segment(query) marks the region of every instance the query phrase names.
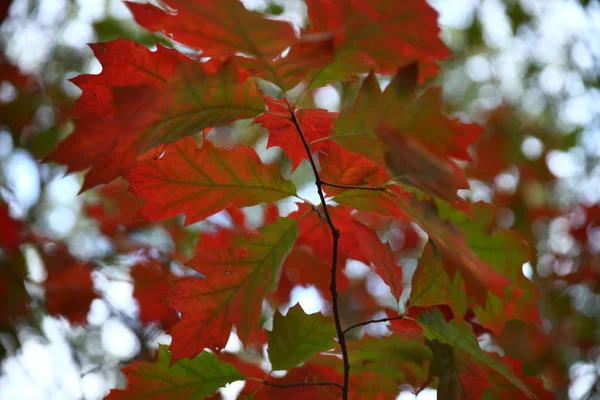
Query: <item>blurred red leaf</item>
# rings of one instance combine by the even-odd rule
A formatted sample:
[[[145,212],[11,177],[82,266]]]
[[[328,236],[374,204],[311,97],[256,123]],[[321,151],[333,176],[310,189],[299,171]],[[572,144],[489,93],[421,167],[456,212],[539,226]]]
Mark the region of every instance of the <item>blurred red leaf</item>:
[[[169,271],[168,266],[158,260],[149,258],[136,263],[131,270],[131,275],[134,281],[134,290],[133,295],[137,300],[140,308],[139,315],[140,320],[145,323],[149,323],[154,322],[159,324],[163,330],[169,330],[179,319],[177,311],[169,305],[162,302],[169,290],[174,284],[175,276]]]
[[[90,265],[77,261],[70,253],[64,244],[51,245],[49,250],[44,253],[43,258],[47,273],[47,277],[43,285],[45,292],[47,309],[50,314],[55,316],[62,315],[74,324],[85,324],[91,302],[99,296],[94,289],[91,274],[92,270]]]

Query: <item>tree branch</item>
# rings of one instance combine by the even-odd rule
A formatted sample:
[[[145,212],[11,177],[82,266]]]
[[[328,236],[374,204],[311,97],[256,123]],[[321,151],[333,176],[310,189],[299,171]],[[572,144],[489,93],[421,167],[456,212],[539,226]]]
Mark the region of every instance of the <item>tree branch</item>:
[[[332,261],[330,284],[330,290],[332,298],[332,307],[338,340],[342,354],[344,372],[342,390],[342,400],[348,400],[349,376],[350,367],[347,348],[339,314],[337,284],[337,271],[338,247],[340,232],[334,224],[329,213],[322,187],[323,183],[321,179],[310,148],[299,122],[293,107],[288,100],[287,105],[292,117],[292,120],[301,139],[311,165],[315,178],[315,182],[325,218],[331,232],[333,240]]]
[[[404,315],[400,315],[402,316],[391,317],[367,321],[355,324],[343,330],[344,334],[353,329],[359,327],[368,325],[373,323],[377,323],[390,321],[395,320],[404,319],[405,317]]]
[[[360,189],[365,190],[380,191],[384,191],[387,189],[384,187],[377,187],[363,186],[351,185],[337,184],[324,181],[321,181],[321,184],[324,185],[332,187],[351,189]]]

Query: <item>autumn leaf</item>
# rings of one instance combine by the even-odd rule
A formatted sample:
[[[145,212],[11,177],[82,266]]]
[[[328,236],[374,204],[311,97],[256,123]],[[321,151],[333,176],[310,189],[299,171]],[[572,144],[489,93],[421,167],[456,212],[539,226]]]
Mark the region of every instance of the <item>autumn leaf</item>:
[[[469,188],[466,178],[458,165],[444,157],[430,151],[416,140],[411,138],[405,138],[396,131],[384,125],[378,128],[377,132],[379,136],[390,148],[386,153],[386,161],[389,168],[398,180],[416,187],[450,201],[458,200],[457,190]]]
[[[266,18],[260,13],[247,10],[239,0],[195,0],[191,1],[169,0],[167,5],[176,11],[175,15],[150,5],[128,4],[137,22],[151,31],[161,31],[178,42],[200,49],[203,57],[227,57],[242,53],[253,58],[247,58],[241,62],[258,76],[268,79],[283,89],[288,90],[300,83],[310,72],[331,62],[334,54],[334,38],[332,34],[326,33],[309,35],[304,34],[298,39],[290,23]],[[287,48],[291,49],[287,55],[281,55]]]
[[[483,132],[480,127],[464,124],[457,120],[443,115],[441,93],[438,88],[430,88],[420,95],[416,91],[417,64],[411,64],[398,71],[382,94],[374,73],[367,76],[354,102],[343,108],[335,125],[333,139],[350,151],[361,154],[380,164],[386,164],[392,173],[392,177],[432,193],[450,201],[457,200],[456,190],[468,187],[464,173],[452,159],[471,160],[466,148]]]
[[[200,354],[191,359],[184,359],[174,363],[171,362],[171,355],[166,346],[159,346],[157,361],[151,362],[136,361],[122,369],[127,379],[127,388],[122,390],[112,389],[106,400],[148,399],[153,400],[173,399],[192,400],[209,398],[220,388],[229,383],[240,380],[244,380],[244,376],[232,365],[218,360],[217,356],[207,351],[201,351]]]
[[[485,368],[492,371],[508,381],[512,385],[531,398],[534,397],[529,389],[519,378],[514,375],[509,366],[505,364],[497,357],[489,353],[486,353],[480,348],[476,338],[473,334],[471,328],[463,322],[454,321],[447,323],[441,313],[436,310],[431,310],[420,314],[417,321],[424,331],[425,337],[429,340],[435,340],[443,345],[449,345],[456,351],[463,352],[469,357],[464,359],[476,364],[481,368]]]
[[[356,97],[353,102],[344,106],[340,112],[339,117],[336,119],[332,139],[348,150],[355,153],[361,154],[374,161],[383,165],[385,164],[384,153],[387,149],[386,145],[376,137],[375,131],[381,122],[383,114],[384,105],[384,101],[379,83],[375,74],[371,72],[364,80],[360,89]]]
[[[544,387],[543,381],[539,378],[525,375],[523,371],[522,363],[520,361],[506,357],[502,357],[502,361],[510,366],[513,373],[521,378],[526,383],[538,400],[553,400],[556,398],[554,394]],[[492,400],[497,398],[501,398],[515,400],[528,400],[528,397],[523,393],[519,391],[508,382],[504,381],[505,382],[496,382],[496,384],[485,391],[482,398],[485,400]]]
[[[486,263],[499,273],[508,278],[509,282],[502,293],[489,292],[485,304],[480,304],[473,309],[479,321],[496,333],[501,333],[505,323],[511,319],[518,319],[536,323],[540,322],[537,305],[538,297],[538,291],[534,284],[523,275],[522,268],[523,264],[531,260],[533,256],[531,248],[514,232],[496,230],[492,229],[496,215],[494,207],[484,203],[475,203],[470,216],[458,212],[449,207],[440,207],[440,215],[459,227],[464,234],[466,244],[480,260]]]
[[[463,316],[469,303],[466,293],[463,288],[462,278],[458,272],[455,274],[453,280],[448,276],[441,261],[436,255],[431,244],[427,244],[420,259],[416,270],[412,278],[410,301],[410,305],[419,306],[423,307],[444,304],[449,304],[456,316]]]
[[[101,183],[107,183],[126,172],[135,164],[137,156],[159,145],[201,132],[205,128],[227,123],[237,119],[254,117],[264,111],[264,100],[253,80],[247,78],[230,62],[219,63],[214,61],[199,63],[174,50],[160,47],[154,52],[138,44],[124,40],[90,45],[104,69],[99,75],[82,75],[71,80],[84,91],[76,104],[73,115],[76,119],[76,130],[69,136],[49,155],[48,159],[67,165],[70,172],[91,168],[87,175],[82,191]]]
[[[133,297],[137,299],[139,307],[139,317],[142,322],[147,323],[158,323],[165,331],[171,328],[179,319],[177,311],[169,305],[162,302],[163,300],[174,283],[175,277],[168,269],[168,266],[156,259],[149,258],[142,260],[134,265],[131,271],[131,276],[134,281],[134,286]]]
[[[81,324],[86,321],[91,302],[98,296],[94,289],[90,266],[75,259],[69,252],[64,244],[49,245],[48,251],[44,251],[43,258],[47,272],[47,276],[43,286],[45,290],[46,304],[49,314],[57,316],[63,316],[74,324]]]
[[[239,52],[259,58],[276,57],[296,39],[291,23],[268,19],[259,13],[247,10],[239,0],[194,0],[190,1],[180,0],[167,0],[167,4],[172,13],[148,4],[127,3],[137,22],[149,30],[164,32],[178,42],[201,49],[204,57],[224,57],[231,56]]]
[[[252,380],[246,381],[246,386],[240,395],[247,395],[254,400],[280,400],[283,394],[287,400],[322,399],[325,400],[336,400],[340,398],[341,391],[338,386],[333,385],[341,379],[340,374],[335,369],[323,366],[311,360],[300,367],[293,368],[288,371],[285,376],[277,378],[272,376],[266,380],[271,384],[266,384]],[[334,384],[322,385],[318,383],[328,382]],[[264,372],[258,377],[263,378]],[[286,385],[293,385],[290,389]]]
[[[348,190],[336,196],[334,200],[338,203],[343,205],[352,207],[360,211],[367,212],[376,212],[381,215],[399,218],[405,217],[405,210],[399,206],[396,197],[403,197],[406,195],[396,186],[392,186],[383,190],[375,190],[353,189]],[[388,194],[393,192],[393,196]]]
[[[327,82],[348,79],[347,71],[353,74],[365,73],[374,68],[377,72],[386,74],[393,73],[397,67],[416,61],[433,65],[434,59],[442,60],[450,56],[450,52],[440,40],[436,12],[424,1],[414,1],[397,3],[380,0],[368,2],[357,0],[345,2],[331,2],[324,0],[307,0],[310,32],[322,32],[334,33],[336,40],[336,60],[313,77],[313,87]],[[437,73],[436,69],[428,67],[424,71]],[[355,68],[348,71],[348,64],[363,68]]]
[[[272,300],[277,304],[284,304],[288,303],[292,289],[297,285],[307,286],[312,285],[318,290],[323,298],[329,301],[331,300],[330,284],[331,268],[331,261],[315,253],[312,247],[298,244],[292,250],[283,264],[281,278],[277,290],[273,295],[276,299]],[[349,281],[345,275],[341,274],[338,278],[337,287],[339,291],[345,290],[349,286]],[[302,241],[301,236],[297,242]]]
[[[405,383],[417,386],[426,380],[428,368],[432,355],[430,350],[424,343],[423,337],[419,340],[409,338],[396,334],[381,338],[367,337],[349,342],[349,357],[351,364],[351,373],[356,376],[369,372],[396,382],[397,385]]]
[[[304,145],[293,120],[285,99],[278,100],[272,99],[268,99],[267,105],[270,112],[263,114],[253,121],[261,125],[270,132],[267,147],[277,146],[281,147],[292,163],[292,171],[304,160],[308,159]],[[321,109],[312,109],[299,109],[294,111],[305,138],[309,142],[329,136],[333,125],[333,121],[336,115],[325,110]],[[326,141],[317,143],[311,147],[311,151],[327,151],[329,148],[329,143]]]
[[[275,313],[272,330],[268,334],[268,346],[269,359],[274,370],[288,369],[303,362],[317,353],[325,351],[335,347],[333,339],[337,334],[333,320],[325,317],[319,313],[305,314],[299,304],[290,308],[285,316],[278,312]]]
[[[334,39],[333,35],[325,34],[315,34],[313,35],[303,35],[301,39],[297,40],[291,45],[290,50],[287,54],[278,56],[270,62],[264,59],[244,58],[239,60],[240,64],[252,71],[258,76],[274,83],[285,91],[289,90],[309,79],[307,77],[311,72],[328,64],[333,61],[334,53]]]
[[[465,400],[478,398],[482,398],[484,392],[491,384],[484,371],[475,363],[471,362],[468,353],[455,350],[453,346],[449,344],[445,344],[437,340],[432,340],[428,344],[433,353],[431,368],[431,375],[439,377],[439,382],[437,390],[439,398],[451,400]]]
[[[383,185],[389,180],[389,176],[383,168],[367,158],[358,154],[352,153],[343,148],[335,142],[330,144],[327,154],[319,154],[320,176],[323,181],[340,185],[361,186],[367,186],[374,187]],[[325,190],[328,196],[334,196],[349,189],[331,186],[327,186]]]
[[[85,213],[90,217],[95,219],[99,224],[99,228],[102,233],[107,236],[112,237],[121,230],[128,231],[144,225],[147,221],[137,218],[138,211],[143,206],[144,202],[127,191],[128,183],[122,179],[118,179],[108,184],[104,185],[97,190],[100,197],[99,201],[95,203],[86,203],[84,206]]]
[[[354,221],[354,234],[359,237],[360,251],[365,260],[373,266],[375,271],[391,289],[391,293],[398,302],[403,292],[402,281],[402,268],[396,262],[395,256],[388,243],[383,243],[375,232],[361,223]]]
[[[255,234],[221,238],[205,242],[201,240],[197,248],[196,255],[190,264],[195,270],[206,276],[206,279],[192,278],[181,278],[168,296],[169,303],[181,313],[181,319],[171,331],[173,342],[171,348],[174,358],[192,357],[204,348],[221,349],[226,345],[232,325],[236,326],[238,336],[245,342],[251,330],[258,327],[263,296],[274,290],[278,282],[283,261],[292,248],[298,234],[298,228],[295,220],[287,218],[279,218],[276,222],[264,226]]]
[[[186,138],[169,146],[161,159],[141,161],[126,177],[130,184],[130,191],[147,202],[139,211],[140,217],[152,220],[166,219],[181,214],[186,214],[186,224],[197,222],[230,206],[244,207],[297,195],[293,182],[284,180],[276,164],[264,165],[254,150],[250,148],[240,147],[232,151],[220,150],[206,140],[200,148],[192,138]]]

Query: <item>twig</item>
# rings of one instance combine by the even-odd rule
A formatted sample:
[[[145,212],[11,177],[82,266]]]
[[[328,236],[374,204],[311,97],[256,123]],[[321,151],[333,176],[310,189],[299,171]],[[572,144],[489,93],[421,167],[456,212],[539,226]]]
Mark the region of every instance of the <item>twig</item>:
[[[288,100],[288,108],[291,114],[293,122],[301,139],[309,159],[315,178],[315,182],[326,221],[330,229],[333,239],[332,262],[330,284],[330,290],[332,298],[332,307],[338,340],[342,354],[344,372],[342,390],[342,400],[348,400],[349,379],[350,363],[349,365],[348,353],[343,330],[341,324],[338,306],[337,275],[338,245],[340,232],[334,224],[329,213],[328,208],[322,188],[322,182],[308,143],[299,122],[293,107]]]
[[[374,191],[384,191],[387,189],[384,187],[374,187],[366,186],[348,185],[332,183],[324,181],[321,180],[321,184],[323,185],[340,188],[353,189],[371,190]]]
[[[339,388],[343,390],[343,386],[341,384],[334,382],[307,382],[287,384],[278,384],[270,382],[266,381],[262,381],[262,383],[268,386],[279,388],[301,387],[310,386],[334,386]]]
[[[344,334],[353,329],[359,327],[375,323],[385,322],[395,320],[403,319],[406,317],[403,315],[400,316],[383,318],[381,319],[371,320],[359,323],[352,325],[347,328],[343,330]]]

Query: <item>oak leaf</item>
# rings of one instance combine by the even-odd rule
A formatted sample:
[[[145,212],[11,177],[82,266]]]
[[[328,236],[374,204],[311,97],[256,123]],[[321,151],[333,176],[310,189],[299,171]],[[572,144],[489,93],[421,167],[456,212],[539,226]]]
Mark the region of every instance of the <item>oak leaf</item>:
[[[125,177],[130,183],[130,191],[146,202],[139,212],[140,217],[152,220],[161,220],[181,214],[186,214],[186,224],[190,224],[206,218],[232,205],[242,207],[279,200],[297,194],[292,182],[284,180],[276,164],[264,165],[254,150],[250,148],[240,147],[230,152],[216,147],[206,140],[200,148],[192,138],[185,138],[169,146],[162,158],[142,161]]]
[[[236,326],[238,336],[245,343],[251,330],[258,327],[263,296],[274,290],[278,282],[282,264],[295,242],[298,232],[297,221],[287,218],[280,218],[273,223],[260,228],[257,233],[232,237],[227,232],[212,240],[199,242],[194,259],[189,263],[192,267],[207,278],[185,278],[178,280],[168,296],[168,302],[181,313],[181,319],[170,332],[173,337],[172,352],[175,359],[193,356],[206,347],[215,350],[224,348],[233,324]]]
[[[107,183],[126,172],[135,165],[137,156],[153,148],[199,132],[208,127],[231,122],[237,119],[254,117],[264,111],[264,100],[253,80],[249,79],[230,62],[219,63],[213,60],[204,63],[200,63],[176,51],[159,46],[155,53],[143,46],[124,40],[118,40],[111,42],[90,45],[104,69],[99,75],[81,75],[72,80],[83,92],[72,113],[76,120],[76,129],[47,158],[67,165],[69,172],[90,169],[86,176],[82,191],[101,183]]]

